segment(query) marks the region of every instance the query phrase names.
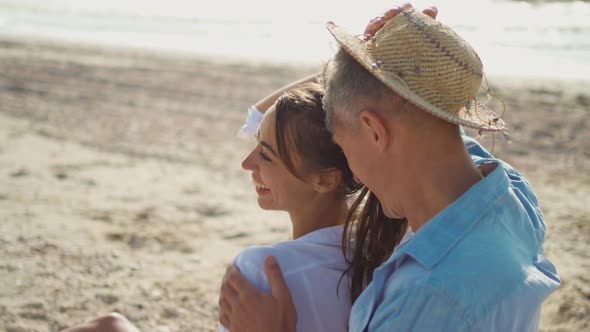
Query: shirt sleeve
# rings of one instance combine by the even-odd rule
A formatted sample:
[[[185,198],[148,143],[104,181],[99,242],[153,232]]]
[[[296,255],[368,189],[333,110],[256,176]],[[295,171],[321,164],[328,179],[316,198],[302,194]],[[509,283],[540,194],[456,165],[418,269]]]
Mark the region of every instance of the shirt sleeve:
[[[542,246],[543,244],[546,230],[546,226],[544,220],[544,216],[539,206],[537,198],[530,184],[524,176],[523,176],[516,170],[509,165],[503,162],[503,166],[507,173],[510,180],[511,188],[527,212],[533,228],[537,247],[540,253],[544,252]]]
[[[272,254],[271,250],[266,250],[262,247],[250,247],[241,252],[234,260],[233,262],[239,269],[242,274],[247,278],[250,283],[260,290],[266,292],[270,292],[270,286],[263,269],[263,264],[265,257]],[[229,329],[225,328],[222,324],[219,324],[218,331],[221,332],[229,332]]]
[[[408,289],[394,291],[385,297],[375,312],[369,326],[369,331],[374,332],[397,331],[448,331],[457,332],[478,330],[477,328],[469,323],[465,318],[467,312],[451,298],[443,293],[439,290],[427,287],[413,287]]]
[[[263,247],[250,247],[242,251],[234,260],[234,264],[238,267],[240,271],[248,280],[253,285],[257,288],[265,292],[270,292],[270,288],[268,280],[264,271],[264,260],[268,255],[273,255],[273,251]]]
[[[521,175],[518,171],[504,161],[495,159],[477,140],[464,134],[462,137],[465,145],[469,153],[472,157],[475,163],[478,164],[488,161],[500,162],[505,170],[510,180],[511,187],[517,197],[527,211],[531,221],[534,232],[535,238],[539,253],[543,253],[542,245],[545,237],[546,227],[543,214],[539,206],[537,198],[530,184],[525,177]]]

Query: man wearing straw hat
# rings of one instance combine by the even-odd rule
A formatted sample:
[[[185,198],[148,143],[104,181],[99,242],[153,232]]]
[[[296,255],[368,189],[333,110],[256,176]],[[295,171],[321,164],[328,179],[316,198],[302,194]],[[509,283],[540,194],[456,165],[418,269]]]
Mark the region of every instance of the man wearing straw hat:
[[[373,280],[353,305],[349,325],[350,331],[532,331],[538,330],[541,305],[548,295],[559,287],[560,282],[554,267],[543,254],[544,221],[535,196],[527,181],[510,166],[494,158],[473,140],[461,136],[459,125],[492,132],[504,132],[504,123],[497,114],[476,100],[483,78],[482,64],[474,50],[452,30],[429,17],[410,8],[391,10],[385,16],[372,21],[367,29],[369,34],[359,38],[330,22],[327,27],[341,47],[324,72],[325,106],[335,142],[341,146],[355,175],[376,194],[389,217],[407,218],[414,235],[374,272]],[[230,267],[224,279],[220,319],[234,331],[295,331],[296,317],[288,291],[275,260],[269,256],[264,265],[273,293],[265,294],[254,289],[234,267]]]

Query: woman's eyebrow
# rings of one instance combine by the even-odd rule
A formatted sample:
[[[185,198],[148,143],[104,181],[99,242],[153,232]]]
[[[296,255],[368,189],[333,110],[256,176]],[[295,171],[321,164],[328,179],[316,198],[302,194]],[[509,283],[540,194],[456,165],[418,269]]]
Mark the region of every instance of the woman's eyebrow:
[[[276,156],[278,156],[278,155],[274,150],[271,145],[263,141],[260,141],[260,144],[269,150]]]

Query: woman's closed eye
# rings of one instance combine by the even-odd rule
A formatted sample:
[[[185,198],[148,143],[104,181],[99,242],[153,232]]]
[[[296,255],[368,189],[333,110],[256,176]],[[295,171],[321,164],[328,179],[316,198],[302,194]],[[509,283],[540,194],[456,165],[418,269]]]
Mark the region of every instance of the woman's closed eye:
[[[263,160],[270,162],[272,162],[272,161],[268,155],[266,155],[264,151],[261,148],[260,153],[259,153]]]

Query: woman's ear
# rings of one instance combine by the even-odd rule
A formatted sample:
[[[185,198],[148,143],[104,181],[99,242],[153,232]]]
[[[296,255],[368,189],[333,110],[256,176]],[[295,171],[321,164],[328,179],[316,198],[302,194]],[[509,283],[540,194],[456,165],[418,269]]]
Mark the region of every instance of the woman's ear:
[[[389,129],[386,124],[384,119],[381,114],[373,111],[362,111],[359,115],[360,127],[361,130],[368,140],[369,143],[374,145],[377,150],[381,152],[385,151],[389,143],[390,138],[390,133]]]
[[[335,190],[339,187],[342,180],[342,172],[337,169],[330,169],[328,170],[323,170],[312,176],[311,182],[313,186],[315,191],[322,193],[330,192]]]

